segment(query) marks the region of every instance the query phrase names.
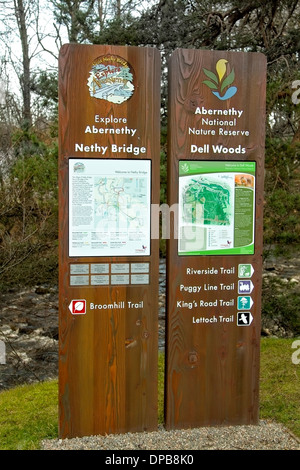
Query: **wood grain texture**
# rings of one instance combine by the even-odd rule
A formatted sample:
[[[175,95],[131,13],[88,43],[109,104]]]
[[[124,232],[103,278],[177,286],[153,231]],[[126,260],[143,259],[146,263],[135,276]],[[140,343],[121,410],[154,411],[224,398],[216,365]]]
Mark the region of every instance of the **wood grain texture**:
[[[160,133],[160,58],[157,50],[149,48],[76,45],[69,44],[62,47],[59,62],[59,433],[61,438],[98,434],[130,432],[157,429],[157,365],[158,343],[158,289],[159,249],[158,240],[151,240],[151,255],[146,257],[69,257],[68,245],[69,197],[68,188],[69,158],[102,158],[97,152],[74,152],[75,142],[82,142],[88,146],[97,141],[110,146],[113,142],[119,145],[128,144],[146,147],[147,153],[137,156],[121,153],[116,155],[110,154],[103,157],[115,159],[139,158],[152,160],[151,202],[159,205]],[[90,97],[87,82],[93,61],[103,55],[117,55],[126,60],[133,69],[135,91],[130,99],[119,105]],[[149,285],[133,286],[70,286],[70,263],[107,263],[146,262],[150,264]],[[128,127],[137,129],[134,136],[110,134],[106,138],[84,133],[86,126],[92,125],[96,114],[105,117],[126,117]],[[97,311],[88,310],[86,315],[72,315],[68,309],[71,299],[86,299],[87,305],[91,303],[136,302],[143,300],[143,308],[133,309],[113,309]]]
[[[169,66],[169,97],[168,164],[168,205],[178,204],[179,178],[179,160],[207,160],[256,161],[255,255],[222,255],[178,256],[177,241],[172,231],[167,247],[167,310],[165,404],[165,419],[167,429],[195,427],[204,425],[243,424],[257,423],[258,418],[261,290],[264,162],[266,61],[264,55],[214,51],[179,49],[173,53]],[[233,107],[244,111],[242,118],[238,120],[235,130],[249,129],[249,137],[216,135],[196,136],[188,133],[188,127],[201,128],[201,115],[195,113],[196,109],[203,106],[208,109],[228,109]],[[235,84],[240,92],[228,100],[221,103],[202,82],[207,78],[203,72],[203,68],[214,71],[217,60],[225,58],[235,70]],[[254,318],[250,326],[242,327],[236,325],[238,269],[239,263],[251,263],[255,271],[251,279],[255,287],[251,295],[254,303],[251,312]],[[191,301],[193,295],[180,291],[180,285],[203,285],[207,283],[218,285],[218,294],[201,291],[201,299],[209,302],[220,296],[220,282],[234,285],[234,292],[222,292],[222,299],[229,301],[234,296],[235,302],[233,307],[222,308],[218,306],[200,310],[178,308],[177,300]],[[211,152],[207,155],[191,153],[191,144],[202,145],[222,144],[228,147],[235,147],[240,144],[247,149],[245,154],[236,153],[221,155]],[[187,276],[187,267],[198,269],[216,268],[220,273],[220,268],[230,269],[234,268],[235,272],[222,277],[209,274],[202,276]],[[235,322],[193,325],[193,315],[214,317],[234,315]]]

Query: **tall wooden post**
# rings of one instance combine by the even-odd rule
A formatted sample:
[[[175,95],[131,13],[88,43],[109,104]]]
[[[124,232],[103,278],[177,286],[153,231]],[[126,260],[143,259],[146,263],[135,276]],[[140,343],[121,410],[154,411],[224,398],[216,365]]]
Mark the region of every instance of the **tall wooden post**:
[[[168,202],[174,213],[174,230],[168,243],[167,256],[167,313],[166,424],[168,429],[206,425],[257,423],[258,418],[260,329],[262,262],[264,152],[266,61],[262,54],[199,50],[179,50],[172,54],[169,70],[169,93]]]
[[[151,48],[99,46],[69,44],[62,47],[59,62],[59,338],[59,435],[65,437],[157,429],[158,284],[159,256],[158,239],[151,240],[151,204],[159,204],[160,134],[160,60],[158,51]]]

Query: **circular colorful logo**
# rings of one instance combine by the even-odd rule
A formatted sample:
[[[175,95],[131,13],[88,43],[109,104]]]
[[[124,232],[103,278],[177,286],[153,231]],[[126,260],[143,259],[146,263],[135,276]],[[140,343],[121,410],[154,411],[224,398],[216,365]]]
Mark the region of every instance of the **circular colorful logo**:
[[[134,91],[133,78],[133,72],[131,67],[125,59],[116,55],[108,54],[97,58],[93,63],[87,83],[89,90],[91,96],[98,99],[102,99],[116,104],[120,104],[129,99],[132,95]]]

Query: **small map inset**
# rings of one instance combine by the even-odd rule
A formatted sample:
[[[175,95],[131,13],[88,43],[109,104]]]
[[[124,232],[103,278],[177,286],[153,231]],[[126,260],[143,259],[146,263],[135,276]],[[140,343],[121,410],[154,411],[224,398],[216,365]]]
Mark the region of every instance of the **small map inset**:
[[[114,178],[105,176],[99,178],[95,176],[94,183],[94,191],[95,210],[94,223],[95,229],[108,232],[114,230],[119,233],[122,232],[137,237],[140,231],[144,236],[144,230],[148,225],[147,214],[148,200],[147,181],[147,177],[133,178],[124,177]]]
[[[133,79],[133,74],[129,65],[126,60],[120,57],[112,55],[98,57],[93,63],[87,83],[91,96],[95,98],[107,100],[116,104],[120,104],[129,99],[132,95],[134,90]]]
[[[231,175],[223,174],[213,174],[199,175],[196,174],[192,176],[183,176],[180,178],[179,201],[179,225],[180,251],[184,252],[218,248],[226,249],[232,247],[233,241],[233,212],[234,190],[233,179]]]
[[[211,180],[207,178],[196,176],[189,181],[182,191],[182,216],[183,222],[188,223],[193,223],[197,222],[202,223],[205,225],[230,225],[230,203],[231,189],[228,184]]]

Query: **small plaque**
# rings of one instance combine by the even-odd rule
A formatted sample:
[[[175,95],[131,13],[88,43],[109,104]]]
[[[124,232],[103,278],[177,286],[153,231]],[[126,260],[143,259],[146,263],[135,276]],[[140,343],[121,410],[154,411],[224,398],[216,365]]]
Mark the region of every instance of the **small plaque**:
[[[89,264],[70,264],[70,274],[89,274]]]
[[[111,275],[111,284],[114,285],[124,285],[129,284],[129,275]]]
[[[89,276],[81,275],[82,276],[76,275],[78,276],[70,276],[70,285],[73,286],[84,286],[89,285]]]
[[[109,275],[92,275],[91,278],[91,285],[109,285]]]
[[[91,264],[91,273],[94,274],[108,274],[109,272],[109,264],[99,263],[101,264]]]
[[[111,272],[112,274],[125,273],[129,273],[129,263],[122,263],[118,264],[112,264],[111,267]]]
[[[131,273],[149,273],[149,263],[131,263]]]
[[[132,275],[131,276],[131,284],[149,284],[149,274],[134,274]]]

